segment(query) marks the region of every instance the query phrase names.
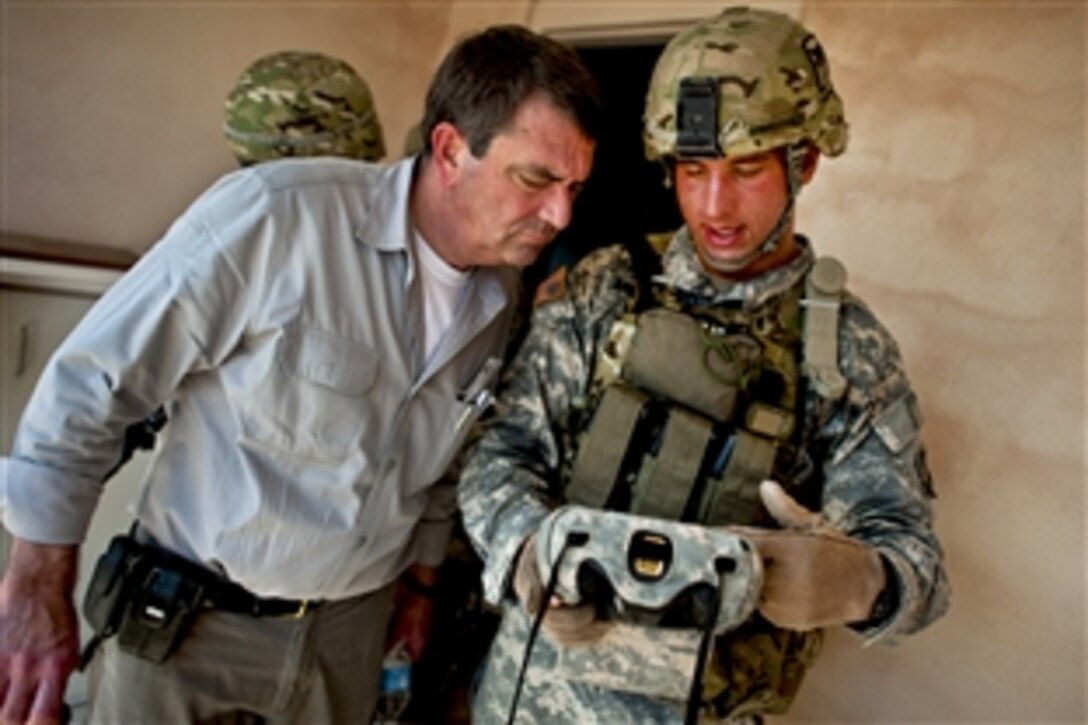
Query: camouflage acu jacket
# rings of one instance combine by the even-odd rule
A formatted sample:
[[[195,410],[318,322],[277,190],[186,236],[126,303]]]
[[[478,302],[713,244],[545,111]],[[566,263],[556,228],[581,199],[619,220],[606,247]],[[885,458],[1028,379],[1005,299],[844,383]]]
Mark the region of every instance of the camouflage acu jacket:
[[[619,245],[594,252],[570,272],[566,296],[536,309],[526,339],[506,372],[495,412],[467,454],[458,492],[466,530],[484,562],[484,594],[495,605],[507,595],[515,560],[522,543],[561,500],[561,491],[576,455],[579,436],[591,419],[597,396],[592,385],[593,372],[616,319],[634,307],[639,285],[628,253]],[[900,595],[898,606],[889,617],[861,633],[870,641],[892,642],[929,624],[947,609],[949,591],[942,563],[942,552],[932,527],[934,490],[918,433],[920,422],[914,397],[895,340],[860,300],[848,294],[842,307],[839,329],[840,368],[849,383],[845,395],[831,405],[811,391],[806,394],[804,416],[814,464],[823,480],[822,513],[834,527],[877,548],[896,571]],[[808,272],[815,260],[810,244],[802,238],[802,254],[788,264],[758,278],[729,286],[715,285],[703,271],[686,230],[680,230],[662,258],[663,282],[717,302],[756,306],[790,289]]]

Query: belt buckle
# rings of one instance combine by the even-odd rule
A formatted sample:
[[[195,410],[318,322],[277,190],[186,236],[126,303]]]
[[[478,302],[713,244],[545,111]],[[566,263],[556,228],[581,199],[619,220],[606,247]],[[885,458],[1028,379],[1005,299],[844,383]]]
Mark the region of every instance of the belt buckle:
[[[299,620],[305,617],[309,610],[311,601],[308,599],[304,599],[300,601],[298,609],[294,612],[283,616],[285,616],[291,619]]]

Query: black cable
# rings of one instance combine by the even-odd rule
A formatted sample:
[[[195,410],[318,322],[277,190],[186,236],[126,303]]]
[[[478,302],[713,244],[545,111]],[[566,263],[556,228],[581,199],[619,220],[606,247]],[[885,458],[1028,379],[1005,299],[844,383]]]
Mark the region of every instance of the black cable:
[[[588,541],[589,535],[583,532],[569,532],[563,546],[552,567],[538,610],[535,615],[527,641],[508,716],[507,725],[513,725],[518,703],[523,685],[533,646],[549,604],[557,584],[559,567],[569,547],[574,546],[582,546]],[[521,556],[534,555],[534,552],[522,552]]]
[[[698,719],[698,713],[702,703],[703,674],[708,656],[710,644],[713,640],[715,627],[721,607],[721,592],[724,585],[724,573],[719,570],[719,586],[715,591],[710,616],[703,629],[703,635],[700,642],[691,688],[689,693],[685,718],[685,725],[694,725]]]

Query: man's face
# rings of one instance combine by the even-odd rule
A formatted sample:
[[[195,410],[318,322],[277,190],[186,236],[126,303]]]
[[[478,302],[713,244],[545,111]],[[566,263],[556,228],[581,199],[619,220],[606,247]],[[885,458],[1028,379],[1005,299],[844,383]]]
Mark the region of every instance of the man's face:
[[[693,237],[697,253],[705,268],[722,276],[742,278],[763,272],[779,263],[779,254],[752,256],[775,227],[787,203],[788,188],[785,168],[780,154],[775,150],[737,158],[678,159],[675,168],[676,195],[682,216]],[[792,249],[793,242],[791,229],[786,229],[779,247]]]
[[[556,234],[570,223],[573,202],[590,173],[595,144],[581,132],[575,123],[543,97],[533,96],[523,103],[508,128],[495,135],[482,159],[473,157],[466,143],[458,151],[458,170],[448,190],[452,197],[459,231],[458,266],[530,265]]]

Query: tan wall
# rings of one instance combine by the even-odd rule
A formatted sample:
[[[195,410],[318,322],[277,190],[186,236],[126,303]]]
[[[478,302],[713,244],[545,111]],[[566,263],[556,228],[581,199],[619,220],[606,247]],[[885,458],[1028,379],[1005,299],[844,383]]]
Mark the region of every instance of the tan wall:
[[[842,637],[799,704],[807,717],[930,720],[1085,721],[1084,280],[1085,256],[1085,6],[1037,9],[1007,6],[989,10],[873,3],[858,8],[811,2],[803,13],[830,49],[855,138],[846,156],[824,164],[801,208],[802,225],[825,250],[849,261],[854,288],[867,298],[897,335],[927,415],[926,439],[940,494],[938,528],[947,549],[954,599],[950,616],[897,650],[861,650]],[[852,690],[865,695],[850,706],[840,700]]]
[[[954,590],[953,609],[943,621],[897,648],[860,648],[852,634],[834,633],[789,722],[1085,721],[1085,353],[1085,7],[1078,2],[1050,3],[1044,12],[1024,6],[914,2],[827,3],[811,1],[781,4],[807,21],[825,40],[852,125],[853,143],[845,157],[826,162],[800,202],[800,225],[823,250],[847,261],[853,284],[897,335],[927,415],[925,434],[940,493],[938,529],[946,545]],[[3,138],[3,229],[144,249],[206,181],[231,166],[219,134],[219,103],[239,68],[262,51],[301,45],[344,55],[371,80],[394,152],[417,114],[429,70],[461,32],[491,22],[519,21],[557,32],[588,26],[668,21],[706,14],[718,3],[453,2],[325,8],[273,5],[268,9],[32,7],[5,7],[4,71],[8,101]]]
[[[0,152],[4,182],[0,229],[145,250],[194,196],[235,163],[222,138],[222,103],[243,67],[261,55],[283,49],[317,50],[347,59],[369,82],[376,98],[390,156],[399,156],[407,129],[421,116],[423,92],[447,32],[448,3],[437,1],[414,7],[414,3],[226,3],[222,7],[157,0],[147,3],[3,4],[6,31],[2,44],[7,122]]]

